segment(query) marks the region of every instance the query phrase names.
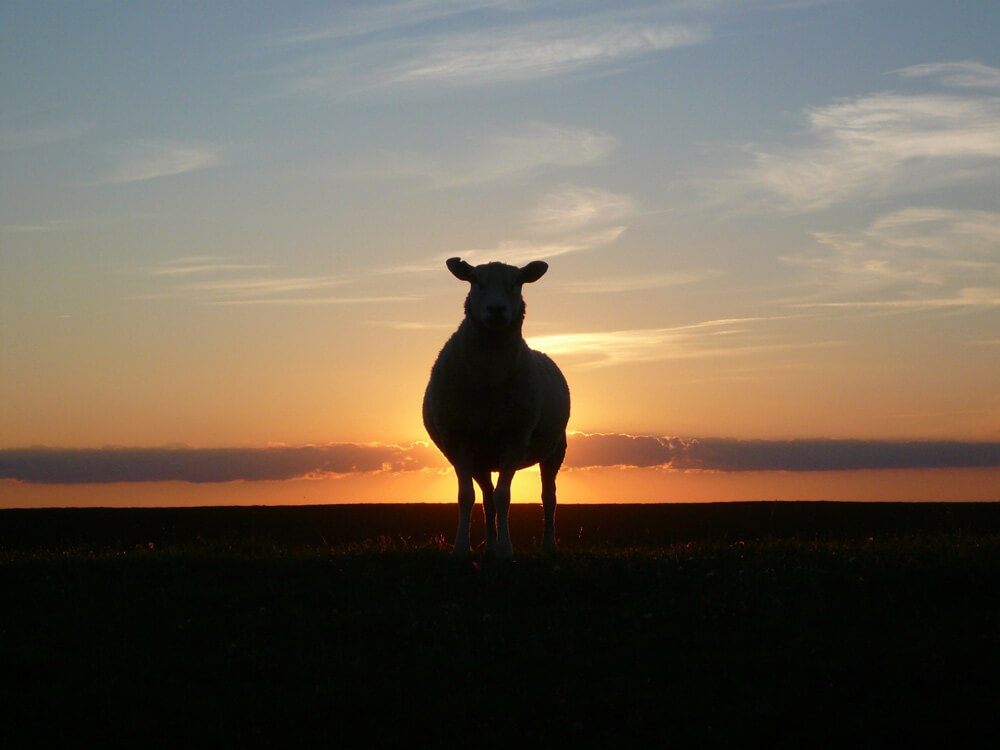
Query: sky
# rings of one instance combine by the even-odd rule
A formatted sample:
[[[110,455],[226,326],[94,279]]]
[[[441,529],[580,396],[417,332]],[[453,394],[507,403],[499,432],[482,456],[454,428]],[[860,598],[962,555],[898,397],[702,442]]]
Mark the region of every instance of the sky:
[[[526,288],[526,339],[560,364],[572,388],[571,444],[560,482],[561,502],[752,499],[1000,500],[1000,6],[991,0],[681,0],[643,3],[402,0],[395,2],[5,2],[0,5],[0,491],[0,506],[454,500],[454,477],[422,429],[420,405],[432,361],[461,318],[466,287],[445,270],[444,259],[550,263],[546,277]],[[537,473],[524,472],[514,498],[537,501]]]

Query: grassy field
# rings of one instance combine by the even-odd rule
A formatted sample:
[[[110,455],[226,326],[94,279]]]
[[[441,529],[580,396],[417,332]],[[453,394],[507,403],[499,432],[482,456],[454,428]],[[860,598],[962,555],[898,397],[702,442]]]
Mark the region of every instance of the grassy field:
[[[552,557],[536,551],[532,539],[540,534],[540,508],[519,505],[512,511],[515,563],[455,562],[447,555],[457,509],[447,506],[345,506],[282,508],[0,511],[0,723],[3,747],[94,742],[257,746],[274,744],[391,745],[462,740],[475,744],[654,741],[661,745],[716,746],[768,741],[808,747],[956,743],[993,728],[1000,699],[1000,505],[750,504],[689,506],[566,506],[557,515],[563,551]]]

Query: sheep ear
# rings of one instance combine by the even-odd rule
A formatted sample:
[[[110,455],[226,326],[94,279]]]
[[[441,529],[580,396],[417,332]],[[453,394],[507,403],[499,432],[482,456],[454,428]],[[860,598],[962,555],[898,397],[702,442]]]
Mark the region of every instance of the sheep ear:
[[[521,283],[531,283],[536,281],[544,275],[548,269],[548,264],[543,261],[534,261],[520,269]]]
[[[451,273],[460,280],[470,282],[474,280],[474,267],[457,257],[447,259],[446,264]]]

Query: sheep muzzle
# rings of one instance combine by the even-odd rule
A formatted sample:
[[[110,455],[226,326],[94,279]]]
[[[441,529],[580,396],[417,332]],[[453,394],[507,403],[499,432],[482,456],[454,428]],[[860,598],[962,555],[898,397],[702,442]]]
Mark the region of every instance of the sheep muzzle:
[[[489,329],[495,331],[502,331],[509,327],[512,319],[511,311],[508,305],[504,304],[485,304],[480,319],[484,326]]]

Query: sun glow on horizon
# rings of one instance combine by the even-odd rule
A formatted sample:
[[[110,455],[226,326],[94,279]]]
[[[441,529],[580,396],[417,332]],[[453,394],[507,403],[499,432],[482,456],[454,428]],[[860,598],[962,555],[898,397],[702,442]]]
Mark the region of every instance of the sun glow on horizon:
[[[672,471],[656,468],[605,467],[588,469],[570,469],[560,472],[558,490],[559,504],[600,503],[658,503],[780,501],[931,502],[1000,502],[1000,468],[960,469],[892,469],[814,472],[754,472]],[[194,483],[180,481],[72,484],[38,484],[0,480],[0,508],[85,507],[168,507],[343,504],[366,503],[416,503],[455,504],[457,484],[451,469],[396,473],[375,472],[309,479]],[[540,506],[540,482],[537,470],[517,473],[512,488],[512,503]],[[481,494],[477,487],[477,505],[481,505]]]

